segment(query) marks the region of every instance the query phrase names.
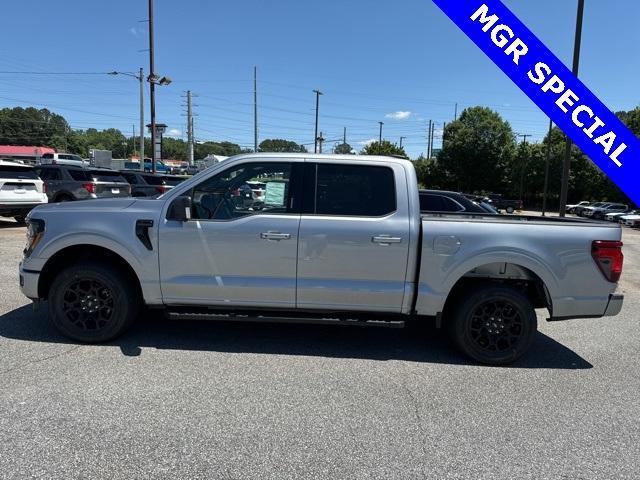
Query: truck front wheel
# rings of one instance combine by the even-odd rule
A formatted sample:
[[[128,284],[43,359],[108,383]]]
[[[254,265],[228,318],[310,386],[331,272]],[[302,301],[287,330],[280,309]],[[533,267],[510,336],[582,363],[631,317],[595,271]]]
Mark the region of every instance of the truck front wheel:
[[[125,331],[137,316],[141,304],[137,291],[124,273],[106,264],[87,262],[69,266],[60,272],[52,282],[48,297],[49,315],[53,323],[62,334],[74,340],[89,343],[105,342],[116,337]]]
[[[454,310],[450,325],[450,332],[457,347],[464,353],[478,362],[494,365],[504,365],[515,361],[524,355],[531,345],[537,330],[537,319],[533,306],[527,297],[516,289],[506,286],[487,286],[470,292],[466,299]]]

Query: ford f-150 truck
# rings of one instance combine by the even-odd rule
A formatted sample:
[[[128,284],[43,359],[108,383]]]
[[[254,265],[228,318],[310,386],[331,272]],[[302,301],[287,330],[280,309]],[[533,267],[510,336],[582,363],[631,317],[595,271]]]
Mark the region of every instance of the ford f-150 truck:
[[[28,239],[19,271],[22,293],[36,301],[48,299],[49,317],[62,333],[80,342],[104,342],[118,336],[131,324],[142,307],[161,309],[172,319],[229,319],[402,326],[408,321],[434,320],[437,326],[447,327],[458,347],[476,361],[499,365],[518,359],[529,347],[537,331],[536,308],[547,309],[551,320],[617,315],[624,299],[615,289],[622,270],[621,231],[618,225],[570,219],[437,212],[421,215],[416,175],[411,162],[397,158],[294,154],[249,154],[236,157],[209,168],[156,199],[106,199],[36,207],[28,217]],[[264,193],[256,206],[242,195],[249,181],[265,184]]]

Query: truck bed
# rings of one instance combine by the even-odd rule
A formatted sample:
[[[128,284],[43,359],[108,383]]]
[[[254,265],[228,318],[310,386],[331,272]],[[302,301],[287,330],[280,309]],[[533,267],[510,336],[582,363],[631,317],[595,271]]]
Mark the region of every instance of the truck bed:
[[[607,308],[611,294],[615,292],[616,284],[607,281],[591,256],[592,243],[596,240],[617,241],[621,240],[621,230],[619,225],[608,222],[590,221],[578,218],[543,217],[520,215],[501,215],[458,213],[421,213],[422,234],[417,291],[416,312],[421,315],[437,315],[442,312],[448,295],[458,282],[474,277],[486,277],[499,281],[533,280],[544,285],[545,293],[551,304],[551,319],[602,316]]]
[[[457,213],[453,212],[441,213],[428,212],[430,213],[421,213],[421,217],[423,221],[427,221],[435,219],[445,221],[460,221],[471,222],[475,221],[491,223],[507,223],[526,224],[549,225],[564,225],[594,227],[599,227],[619,229],[619,225],[611,222],[592,220],[579,217],[567,217],[520,215],[503,215],[472,213],[461,212]]]

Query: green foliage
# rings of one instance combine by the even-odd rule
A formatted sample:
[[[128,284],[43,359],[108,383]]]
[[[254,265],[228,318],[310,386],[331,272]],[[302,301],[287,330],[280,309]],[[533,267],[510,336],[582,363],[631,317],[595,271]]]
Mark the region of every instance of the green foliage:
[[[292,141],[281,139],[266,139],[259,144],[259,152],[283,152],[302,153],[306,153],[307,149],[302,145],[300,145]]]
[[[46,146],[55,148],[59,151],[77,154],[88,158],[90,149],[111,150],[115,158],[122,158],[133,154],[138,155],[139,138],[126,137],[120,130],[112,128],[99,131],[93,128],[85,130],[72,130],[64,118],[45,109],[25,108],[17,107],[0,109],[0,144]],[[203,158],[208,154],[230,156],[246,152],[239,145],[229,142],[205,142],[194,146],[194,154],[196,158]],[[164,136],[163,143],[163,157],[180,160],[187,160],[187,143],[183,140]],[[145,153],[148,158],[152,150],[150,138],[145,138]]]
[[[619,112],[616,114],[630,129],[636,136],[640,136],[640,107],[636,107],[636,108],[628,112]]]
[[[473,107],[463,111],[458,120],[447,125],[444,132],[444,147],[438,156],[436,169],[439,181],[446,183],[448,188],[452,188],[459,191],[503,191],[506,183],[505,174],[505,168],[512,160],[515,150],[514,134],[508,122],[504,121],[498,113],[484,107]]]
[[[45,109],[27,108],[17,107],[15,108],[4,108],[0,110],[0,144],[50,146],[60,148],[65,146],[66,136],[70,131],[69,125],[64,118]]]
[[[353,149],[348,143],[343,143],[336,146],[334,152],[337,154],[351,154]]]
[[[372,155],[393,156],[405,158],[409,158],[408,157],[404,149],[397,146],[388,141],[384,140],[381,142],[373,142],[365,146],[361,153],[363,155]]]

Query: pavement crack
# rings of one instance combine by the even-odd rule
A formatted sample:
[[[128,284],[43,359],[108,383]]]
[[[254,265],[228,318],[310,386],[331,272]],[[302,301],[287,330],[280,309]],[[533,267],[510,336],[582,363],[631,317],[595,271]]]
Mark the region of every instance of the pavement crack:
[[[60,352],[35,360],[24,363],[10,368],[2,371],[0,371],[0,376],[19,370],[26,367],[63,356],[69,354],[83,346],[84,345],[75,345],[75,346]]]
[[[417,427],[421,438],[421,442],[420,443],[422,451],[425,456],[427,455],[427,450],[425,446],[426,434],[423,424],[422,418],[420,414],[419,408],[419,404],[414,392],[402,381],[399,385],[406,393],[410,401],[415,419],[417,423]]]

